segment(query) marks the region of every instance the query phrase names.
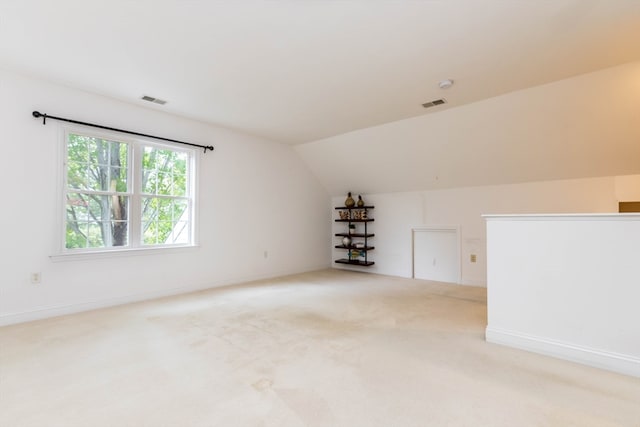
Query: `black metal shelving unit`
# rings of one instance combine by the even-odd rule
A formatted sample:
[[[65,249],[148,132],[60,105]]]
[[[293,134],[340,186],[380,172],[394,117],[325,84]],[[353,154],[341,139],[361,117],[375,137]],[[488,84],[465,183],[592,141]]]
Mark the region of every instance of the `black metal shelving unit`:
[[[368,252],[376,248],[369,245],[368,239],[376,235],[368,232],[368,223],[373,222],[374,218],[369,218],[369,210],[374,208],[374,206],[365,206],[359,207],[355,206],[350,208],[346,207],[335,207],[335,210],[342,211],[346,211],[350,214],[348,219],[335,219],[335,222],[342,223],[347,223],[348,225],[360,223],[364,225],[364,233],[335,233],[335,237],[346,237],[363,239],[363,247],[356,247],[353,240],[349,246],[342,244],[333,246],[337,249],[342,249],[347,250],[347,258],[336,259],[334,263],[361,266],[370,266],[376,263],[368,260]],[[366,219],[353,219],[353,213],[356,211],[365,212]],[[360,255],[354,256],[354,251],[358,251],[358,254],[364,253],[364,260],[359,259]]]

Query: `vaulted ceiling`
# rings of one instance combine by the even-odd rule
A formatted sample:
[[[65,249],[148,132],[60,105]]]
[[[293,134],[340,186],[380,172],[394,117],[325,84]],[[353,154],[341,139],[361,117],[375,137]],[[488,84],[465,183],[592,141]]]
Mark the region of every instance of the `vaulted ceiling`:
[[[346,1],[141,1],[5,0],[0,3],[0,66],[96,93],[283,142],[297,144],[467,104],[509,92],[640,59],[640,0],[471,0],[393,1],[360,0]],[[443,96],[448,104],[426,110],[420,104]],[[147,104],[139,98],[144,95],[165,99],[166,105]],[[452,88],[441,90],[437,82],[449,78],[455,80]]]

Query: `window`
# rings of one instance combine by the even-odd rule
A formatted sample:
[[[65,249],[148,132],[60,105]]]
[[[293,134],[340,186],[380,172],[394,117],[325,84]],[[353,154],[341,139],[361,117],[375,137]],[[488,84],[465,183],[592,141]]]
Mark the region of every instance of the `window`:
[[[65,133],[64,189],[64,252],[82,252],[179,246],[189,246],[193,244],[193,228],[194,194],[193,185],[195,154],[193,150],[176,148],[147,142],[72,131]]]

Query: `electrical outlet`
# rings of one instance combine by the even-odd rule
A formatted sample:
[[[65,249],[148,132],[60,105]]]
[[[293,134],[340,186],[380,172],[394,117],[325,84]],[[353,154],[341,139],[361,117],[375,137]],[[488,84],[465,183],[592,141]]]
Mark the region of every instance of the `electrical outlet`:
[[[268,252],[266,249],[263,254],[264,258],[267,259],[268,257]]]
[[[470,262],[472,263],[476,263],[477,261],[477,255],[475,254],[471,254],[470,257]]]
[[[39,272],[35,272],[30,274],[30,282],[33,284],[40,284],[41,282],[41,273]]]

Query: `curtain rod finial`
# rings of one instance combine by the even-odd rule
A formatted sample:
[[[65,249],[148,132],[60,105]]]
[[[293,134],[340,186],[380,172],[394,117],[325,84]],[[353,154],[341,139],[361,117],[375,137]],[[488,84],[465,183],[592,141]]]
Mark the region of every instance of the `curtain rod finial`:
[[[42,117],[43,117],[43,125],[47,124],[46,123],[46,118],[47,118],[46,114],[43,114],[38,111],[33,111],[32,113],[33,117],[37,118]]]

